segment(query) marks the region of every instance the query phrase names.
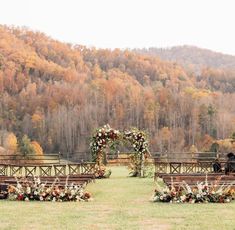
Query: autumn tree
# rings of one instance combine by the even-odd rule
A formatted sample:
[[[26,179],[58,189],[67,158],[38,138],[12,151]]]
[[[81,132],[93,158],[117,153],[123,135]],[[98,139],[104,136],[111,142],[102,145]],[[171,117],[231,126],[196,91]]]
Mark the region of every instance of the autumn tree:
[[[6,149],[11,151],[12,153],[16,153],[17,151],[18,143],[17,145],[17,140],[16,136],[12,133],[9,133],[6,137],[4,143],[4,145],[3,145]]]
[[[27,135],[24,135],[19,143],[19,149],[20,153],[24,156],[35,154],[35,152],[34,148],[31,144],[31,142]]]
[[[42,156],[43,154],[43,150],[39,143],[36,141],[32,141],[31,144],[32,148],[33,146],[34,152],[37,156],[38,155]]]

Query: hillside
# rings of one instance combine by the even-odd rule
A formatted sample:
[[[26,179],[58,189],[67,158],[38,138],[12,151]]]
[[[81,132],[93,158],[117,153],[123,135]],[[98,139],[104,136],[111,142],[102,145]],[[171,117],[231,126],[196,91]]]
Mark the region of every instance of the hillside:
[[[137,49],[132,51],[143,55],[154,57],[161,58],[162,60],[169,61],[180,64],[184,67],[186,72],[190,75],[192,74],[196,76],[195,80],[195,86],[199,88],[205,88],[214,91],[218,90],[224,92],[234,92],[235,88],[235,56],[229,55],[224,54],[205,49],[198,48],[193,46],[178,46],[164,49],[159,48]]]
[[[152,47],[148,49],[139,49],[133,50],[136,52],[141,54],[145,54],[160,58],[163,60],[171,61],[173,62],[177,62],[188,68],[190,68],[194,69],[198,71],[206,67],[212,68],[216,68],[231,69],[235,70],[235,56],[224,54],[206,49],[199,48],[194,46],[188,46],[184,45],[186,46],[177,46],[169,48],[156,48]]]
[[[208,148],[214,138],[222,138],[230,136],[235,130],[235,107],[233,102],[235,98],[234,72],[230,69],[210,68],[204,69],[200,75],[192,73],[175,62],[165,61],[159,58],[126,50],[115,50],[88,48],[84,46],[67,44],[54,40],[42,33],[19,28],[0,26],[0,129],[14,132],[19,139],[26,133],[32,140],[37,140],[42,146],[46,152],[61,152],[67,156],[80,156],[78,152],[89,151],[89,139],[93,130],[97,127],[108,123],[116,129],[125,129],[134,125],[149,132],[152,151],[179,151],[189,149],[192,144],[196,144],[201,151]]]

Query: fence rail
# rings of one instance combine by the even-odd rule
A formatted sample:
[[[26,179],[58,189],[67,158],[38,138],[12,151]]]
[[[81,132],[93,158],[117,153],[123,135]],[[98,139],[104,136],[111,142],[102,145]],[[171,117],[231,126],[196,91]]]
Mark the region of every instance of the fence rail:
[[[214,172],[214,170],[213,166],[215,162],[216,161],[208,160],[201,160],[199,161],[170,161],[166,162],[160,161],[156,161],[154,162],[155,166],[155,176],[159,176],[161,174],[165,174],[169,173],[172,174],[177,173],[175,174],[194,173],[210,173]],[[219,161],[219,162],[221,165],[221,169],[223,172],[228,161]],[[235,162],[230,161],[230,164],[234,164]]]
[[[203,152],[198,152],[200,153],[177,153],[161,154],[155,155],[154,159],[155,171],[155,176],[157,176],[161,174],[166,174],[168,173],[172,174],[193,173],[209,173],[214,171],[213,167],[213,163],[214,165],[216,159],[220,162],[221,166],[221,168],[224,170],[226,162],[227,164],[226,153]]]
[[[54,164],[60,164],[60,155],[58,154],[53,154],[35,155],[24,155],[26,156],[15,154],[7,154],[5,155],[0,155],[0,165],[1,163],[6,164],[25,164],[23,165],[30,164],[43,164],[47,165]]]
[[[95,163],[93,162],[86,162],[84,163],[64,164],[40,165],[25,165],[15,164],[17,165],[11,164],[0,164],[0,176],[53,176],[65,176],[69,175],[90,174],[94,174],[95,172]]]

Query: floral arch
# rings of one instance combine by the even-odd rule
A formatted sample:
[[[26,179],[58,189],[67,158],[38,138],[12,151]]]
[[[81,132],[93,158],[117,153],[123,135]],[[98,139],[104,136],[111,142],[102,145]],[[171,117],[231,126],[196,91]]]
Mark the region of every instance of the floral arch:
[[[131,128],[130,130],[126,130],[122,132],[118,130],[112,129],[108,124],[102,127],[97,129],[96,130],[91,140],[90,146],[92,154],[92,158],[95,163],[99,169],[102,167],[102,160],[104,156],[105,152],[104,151],[107,146],[111,146],[117,141],[121,142],[125,144],[129,143],[134,148],[134,152],[130,154],[130,160],[132,171],[132,176],[143,176],[144,172],[144,164],[146,159],[150,154],[148,148],[148,141],[147,134],[143,131],[136,128]]]

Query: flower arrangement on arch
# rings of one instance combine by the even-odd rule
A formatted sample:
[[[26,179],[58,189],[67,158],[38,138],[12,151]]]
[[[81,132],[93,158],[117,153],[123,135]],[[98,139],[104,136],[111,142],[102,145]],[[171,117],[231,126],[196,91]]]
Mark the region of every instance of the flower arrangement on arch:
[[[92,155],[92,159],[95,163],[96,161],[95,176],[97,178],[106,178],[110,177],[111,173],[112,173],[110,169],[108,170],[107,170],[102,161],[104,156],[104,149],[110,144],[121,138],[120,137],[121,133],[117,130],[113,129],[107,124],[108,125],[105,125],[101,128],[97,129],[91,140],[90,147]]]
[[[233,200],[235,196],[235,190],[231,188],[234,183],[235,182],[233,182],[228,185],[220,185],[219,187],[217,183],[213,184],[215,185],[209,186],[207,180],[207,175],[206,178],[204,182],[197,182],[196,186],[190,187],[184,180],[177,190],[174,186],[173,182],[172,180],[171,187],[172,188],[170,188],[166,186],[161,187],[158,183],[153,196],[151,200],[154,202],[159,202],[180,203],[228,203],[232,201],[230,200]]]
[[[97,129],[91,140],[90,147],[92,154],[93,161],[98,162],[96,163],[101,164],[101,161],[103,156],[103,152],[105,148],[106,148],[108,144],[120,138],[121,133],[117,130],[113,129],[107,124],[108,125],[105,125],[101,128]]]
[[[104,150],[107,146],[111,146],[115,145],[115,142],[121,141],[125,143],[131,144],[131,146],[134,150],[130,157],[131,164],[130,165],[131,173],[130,171],[131,176],[141,176],[142,172],[144,172],[144,163],[145,159],[149,156],[148,143],[148,139],[146,133],[137,129],[138,128],[132,128],[131,130],[127,130],[123,132],[113,129],[108,125],[106,125],[101,128],[97,129],[91,140],[90,147],[92,154],[92,158],[95,163],[96,161],[97,167],[96,172],[97,178],[103,178],[108,177],[102,175],[111,175],[110,170],[106,172],[106,170],[102,163],[104,155]]]
[[[34,177],[34,181],[27,181],[27,178],[20,182],[16,177],[17,184],[16,186],[10,185],[9,184],[8,191],[8,199],[10,200],[27,201],[50,201],[54,202],[59,201],[59,202],[70,201],[87,201],[91,200],[91,195],[89,192],[85,192],[83,186],[81,185],[72,184],[68,184],[66,179],[66,185],[62,187],[57,185],[56,186],[57,179],[50,185],[48,187],[47,183],[42,183],[39,177]]]
[[[125,140],[130,143],[134,150],[133,154],[130,155],[130,159],[131,161],[129,166],[130,170],[130,175],[135,177],[136,176],[140,176],[141,172],[143,169],[145,161],[148,157],[150,154],[148,148],[148,141],[147,135],[144,131],[140,131],[140,130],[136,128],[132,128],[131,130],[125,131],[123,136],[124,140]]]

